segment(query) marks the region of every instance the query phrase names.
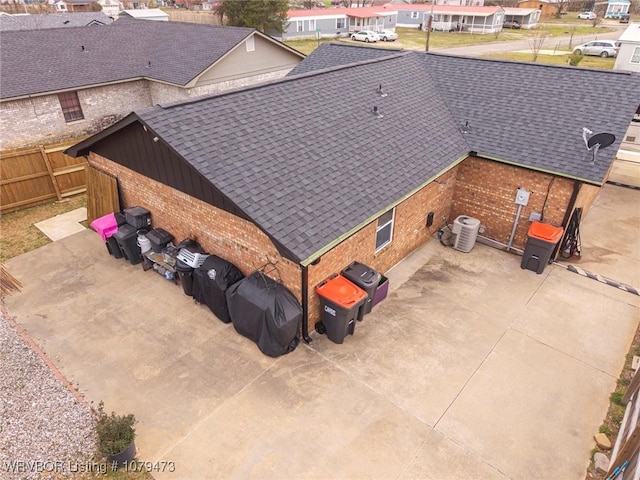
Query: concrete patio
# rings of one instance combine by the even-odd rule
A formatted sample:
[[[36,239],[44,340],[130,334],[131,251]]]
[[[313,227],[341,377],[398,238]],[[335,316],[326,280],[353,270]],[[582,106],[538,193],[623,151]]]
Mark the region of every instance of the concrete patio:
[[[392,291],[340,346],[313,332],[311,345],[301,344],[293,353],[274,359],[262,355],[256,346],[161,276],[109,256],[99,236],[88,229],[8,261],[6,266],[23,283],[23,291],[6,298],[8,311],[86,397],[96,404],[103,399],[108,410],[136,414],[140,460],[175,462],[175,471],[153,472],[157,479],[264,478],[583,479],[597,432],[639,322],[640,297],[551,265],[541,275],[520,268],[520,257],[479,244],[469,253],[460,253],[433,240],[388,272]],[[586,269],[634,286],[640,286],[640,191],[607,185],[582,224],[583,259],[575,263]]]

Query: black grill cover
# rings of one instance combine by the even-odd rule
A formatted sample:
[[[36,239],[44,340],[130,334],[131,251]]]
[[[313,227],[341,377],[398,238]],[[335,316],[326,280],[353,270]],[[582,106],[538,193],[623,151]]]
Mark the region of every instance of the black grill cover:
[[[209,255],[201,266],[195,269],[193,275],[193,288],[192,293],[193,297],[196,301],[207,305],[210,309],[219,319],[225,323],[231,323],[227,306],[226,292],[229,287],[241,280],[244,276],[240,270],[233,264],[215,255]]]
[[[227,299],[229,311],[235,329],[241,334],[255,342],[263,353],[273,358],[293,351],[299,343],[298,332],[303,313],[302,308],[292,293],[283,286],[260,272],[256,271],[231,287],[227,291]]]

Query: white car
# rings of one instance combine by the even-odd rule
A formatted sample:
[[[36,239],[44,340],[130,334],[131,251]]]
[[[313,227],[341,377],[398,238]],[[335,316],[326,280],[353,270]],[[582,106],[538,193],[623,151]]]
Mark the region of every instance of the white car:
[[[363,41],[367,43],[372,42],[377,42],[379,39],[378,35],[374,32],[369,30],[362,30],[351,35],[351,40],[358,41]]]
[[[588,12],[583,12],[577,15],[578,19],[594,20],[597,16],[594,12],[590,11]]]
[[[390,30],[383,30],[376,32],[378,36],[381,40],[385,42],[388,41],[394,41],[398,39],[398,34]]]

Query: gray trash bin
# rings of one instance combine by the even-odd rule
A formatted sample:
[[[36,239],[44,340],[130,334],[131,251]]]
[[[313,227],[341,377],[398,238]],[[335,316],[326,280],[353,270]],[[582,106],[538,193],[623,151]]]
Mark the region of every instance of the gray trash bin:
[[[340,273],[353,283],[362,289],[367,293],[367,299],[365,305],[364,314],[370,313],[372,309],[375,293],[381,278],[381,274],[364,264],[357,262],[353,262]],[[357,319],[362,321],[362,318]]]

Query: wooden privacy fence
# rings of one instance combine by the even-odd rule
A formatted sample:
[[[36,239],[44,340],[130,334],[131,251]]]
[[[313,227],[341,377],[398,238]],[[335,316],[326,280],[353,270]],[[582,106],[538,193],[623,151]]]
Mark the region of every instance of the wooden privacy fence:
[[[77,139],[66,143],[24,149],[0,154],[0,212],[5,213],[27,207],[51,201],[57,201],[86,191],[85,159],[81,157],[77,158],[69,157],[62,152],[66,149],[80,140]]]
[[[120,212],[120,207],[117,178],[116,178],[89,165],[87,165],[87,219],[89,223],[98,218],[113,212]]]
[[[639,397],[640,385],[640,375],[637,370],[622,400],[626,407],[624,415],[616,441],[613,449],[606,478],[620,480],[629,479],[640,480],[640,426],[638,423],[640,412],[640,401]]]

